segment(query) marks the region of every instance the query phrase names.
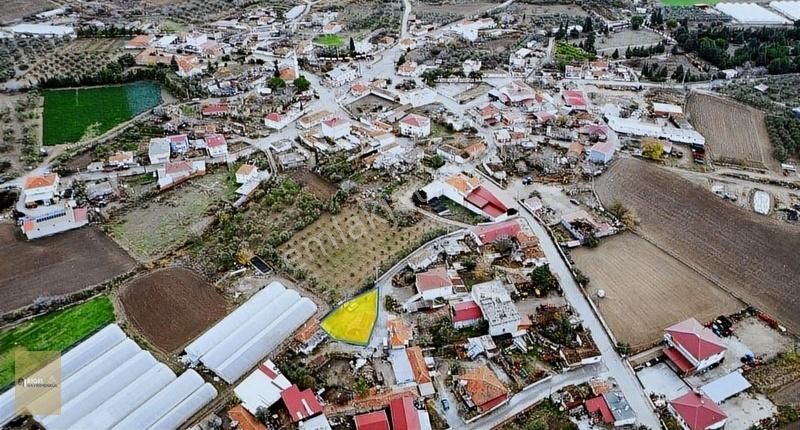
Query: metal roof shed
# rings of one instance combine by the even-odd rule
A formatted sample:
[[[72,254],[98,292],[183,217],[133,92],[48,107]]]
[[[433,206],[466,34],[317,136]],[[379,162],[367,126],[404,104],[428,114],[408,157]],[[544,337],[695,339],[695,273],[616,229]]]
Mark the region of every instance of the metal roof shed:
[[[727,399],[736,395],[750,388],[751,385],[738,370],[736,370],[705,385],[699,389],[718,405]]]

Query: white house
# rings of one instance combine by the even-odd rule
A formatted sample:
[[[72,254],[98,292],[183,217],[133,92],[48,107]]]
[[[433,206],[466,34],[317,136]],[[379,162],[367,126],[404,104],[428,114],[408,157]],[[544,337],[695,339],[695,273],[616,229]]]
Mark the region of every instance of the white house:
[[[271,129],[278,130],[282,129],[288,125],[290,121],[288,116],[282,114],[277,112],[273,112],[266,115],[264,119],[264,123],[266,127]]]
[[[196,56],[176,56],[175,58],[178,68],[176,72],[177,75],[183,78],[193,77],[201,74],[203,70],[202,65],[199,60]]]
[[[115,166],[115,167],[133,165],[134,163],[134,153],[131,151],[119,151],[108,157],[108,165]]]
[[[59,174],[53,173],[40,176],[30,176],[24,180],[23,188],[24,202],[27,204],[39,201],[48,202],[52,200],[57,193],[60,182]]]
[[[703,326],[694,318],[690,318],[670,327],[665,330],[664,338],[668,346],[664,349],[664,353],[677,368],[684,374],[699,372],[722,361],[727,347],[719,337],[709,329]]]
[[[425,272],[416,274],[415,286],[418,292],[424,300],[432,301],[436,299],[448,298],[454,295],[454,286],[457,284],[461,285],[463,283],[456,273],[449,273],[447,269],[443,267],[438,267]]]
[[[323,136],[335,140],[341,138],[350,134],[351,127],[351,123],[349,119],[344,117],[336,116],[323,121],[321,127]]]
[[[218,157],[227,155],[228,151],[227,144],[226,140],[222,134],[208,134],[205,139],[206,144],[206,148],[210,157]]]
[[[469,76],[470,73],[477,72],[481,70],[482,64],[480,60],[474,60],[468,59],[463,62],[462,67],[464,75]]]
[[[489,323],[489,335],[494,336],[509,334],[516,335],[523,320],[509,294],[500,281],[491,281],[474,285],[471,294],[472,298],[479,306],[484,319]]]
[[[197,161],[184,161],[168,162],[162,167],[157,170],[159,188],[163,189],[170,186],[192,177],[205,174],[206,170],[205,161],[201,160]]]
[[[186,153],[189,149],[189,140],[187,134],[176,135],[168,136],[167,138],[170,144],[170,151],[173,153]]]
[[[420,138],[429,136],[431,131],[431,122],[429,118],[411,113],[402,119],[399,124],[401,135],[411,137],[418,137]]]
[[[256,166],[248,164],[244,164],[240,166],[235,175],[236,177],[236,182],[239,184],[243,184],[252,180],[256,179],[258,176],[258,169]]]
[[[328,83],[332,86],[336,87],[344,85],[358,78],[359,74],[357,69],[343,65],[333,69],[326,73],[326,79]]]
[[[158,164],[165,163],[169,160],[171,151],[170,148],[170,142],[168,138],[152,138],[149,143],[148,152],[148,157],[151,164]]]
[[[595,144],[590,148],[589,153],[589,161],[600,164],[607,164],[612,160],[616,150],[615,146],[612,142],[608,141],[602,141]]]

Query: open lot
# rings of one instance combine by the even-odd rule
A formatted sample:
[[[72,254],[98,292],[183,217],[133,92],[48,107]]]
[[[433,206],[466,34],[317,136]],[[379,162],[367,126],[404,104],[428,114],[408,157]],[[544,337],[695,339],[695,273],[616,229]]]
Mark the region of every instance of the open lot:
[[[360,345],[366,345],[369,341],[378,312],[378,289],[373,289],[344,303],[336,309],[322,321],[321,326],[331,337],[344,342]]]
[[[797,227],[762,217],[752,212],[728,204],[708,191],[650,163],[631,159],[619,159],[595,183],[595,189],[606,208],[616,202],[623,204],[639,218],[637,233],[663,250],[747,302],[767,312],[796,334],[800,329],[800,299],[795,288],[800,275],[797,252],[800,247],[800,235]]]
[[[14,379],[15,367],[24,363],[15,364],[15,351],[24,349],[30,351],[52,351],[61,352],[83,339],[114,320],[114,308],[107,297],[101,296],[78,305],[29,320],[13,328],[0,332],[0,390]]]
[[[647,29],[639,30],[626,29],[618,32],[614,32],[601,36],[598,40],[596,46],[598,50],[603,50],[620,49],[620,55],[624,55],[625,49],[629,46],[636,46],[656,44],[663,38],[660,35]]]
[[[336,185],[332,183],[317,173],[304,169],[290,171],[288,175],[294,180],[306,187],[314,195],[321,199],[329,199],[336,193],[337,189]]]
[[[8,23],[25,17],[34,14],[48,10],[57,8],[58,5],[48,0],[4,0],[0,11],[0,24]]]
[[[226,302],[214,287],[193,271],[181,268],[169,268],[155,271],[133,279],[121,287],[120,298],[127,316],[137,328],[150,342],[168,352],[174,352],[226,315]]]
[[[764,117],[764,113],[756,109],[722,97],[693,91],[687,98],[686,111],[692,124],[706,139],[705,147],[712,160],[723,163],[740,165],[751,167],[772,169],[778,167],[772,155],[773,151],[766,128]]]
[[[693,316],[700,321],[707,321],[720,315],[733,313],[743,307],[739,301],[682,263],[673,258],[645,240],[631,233],[624,233],[604,240],[597,249],[577,248],[571,254],[578,268],[591,279],[588,290],[619,342],[628,343],[635,349],[660,341],[664,328]],[[597,298],[597,291],[603,289],[607,296],[602,299]]]
[[[287,242],[279,247],[280,254],[294,265],[306,271],[309,276],[331,288],[341,296],[347,296],[360,288],[369,279],[387,269],[403,251],[408,252],[429,234],[441,228],[442,224],[425,217],[411,227],[394,226],[390,222],[359,207],[348,206],[335,215],[324,214],[315,222],[296,234]]]
[[[17,228],[12,225],[0,225],[0,314],[30,305],[39,297],[51,297],[73,293],[103,282],[122,274],[134,268],[136,262],[101,232],[94,228],[84,228],[28,242],[23,240],[17,233]]]
[[[151,201],[126,212],[109,227],[111,236],[138,259],[142,261],[150,261],[181,245],[191,238],[200,235],[206,226],[213,220],[213,216],[208,215],[209,209],[222,198],[225,188],[224,174],[210,174],[194,179],[178,188],[170,190],[156,197]]]

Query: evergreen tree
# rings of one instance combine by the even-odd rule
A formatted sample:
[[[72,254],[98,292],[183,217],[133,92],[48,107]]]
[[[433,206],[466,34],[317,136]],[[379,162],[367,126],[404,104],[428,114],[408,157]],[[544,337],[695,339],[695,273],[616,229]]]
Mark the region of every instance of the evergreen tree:
[[[619,58],[619,51],[620,50],[616,49],[615,50],[612,54],[612,59],[616,60],[617,59]]]

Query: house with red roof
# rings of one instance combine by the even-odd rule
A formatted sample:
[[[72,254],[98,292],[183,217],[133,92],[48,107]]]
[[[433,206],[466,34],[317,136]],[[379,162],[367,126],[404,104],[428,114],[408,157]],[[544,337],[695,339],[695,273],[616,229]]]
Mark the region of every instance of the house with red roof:
[[[281,397],[292,419],[295,423],[314,416],[323,412],[323,408],[316,396],[310,389],[300,391],[297,385],[293,385],[280,393]]]
[[[664,350],[665,354],[681,373],[686,374],[702,371],[722,361],[727,348],[724,342],[714,333],[709,329],[703,326],[694,318],[690,318],[666,329],[664,339],[668,345]]]
[[[271,112],[265,116],[264,121],[265,126],[270,129],[279,130],[285,127],[289,124],[288,116],[282,114],[277,112]]]
[[[437,267],[426,272],[416,273],[415,287],[423,300],[432,301],[438,299],[450,297],[454,295],[454,286],[459,285],[463,285],[461,278],[455,273],[450,273],[445,267]]]
[[[468,300],[456,303],[450,305],[450,313],[454,328],[458,329],[475,325],[483,319],[482,313],[480,308],[474,300]]]
[[[689,430],[712,430],[724,428],[727,416],[712,400],[703,394],[692,391],[669,402],[669,410],[673,414],[684,429]]]
[[[399,122],[400,134],[404,136],[422,138],[429,136],[431,131],[431,122],[429,118],[419,115],[411,113],[406,116]]]
[[[500,221],[508,216],[509,207],[485,186],[481,184],[480,178],[471,177],[463,173],[459,173],[444,180],[436,180],[426,186],[422,190],[428,201],[444,196],[456,203],[477,214],[488,217],[491,221]]]
[[[613,425],[614,421],[614,417],[608,405],[602,395],[599,395],[584,402],[584,406],[588,414],[594,419],[596,423],[601,423],[604,425]]]
[[[390,430],[389,421],[386,412],[383,410],[373,412],[355,416],[356,430]]]
[[[612,160],[616,150],[614,143],[610,141],[600,141],[595,144],[590,148],[589,153],[589,160],[594,163],[601,164],[607,164]]]
[[[45,175],[33,175],[26,178],[23,185],[23,189],[24,201],[26,205],[32,203],[39,201],[47,202],[53,199],[57,193],[60,182],[58,174],[54,173],[50,173]]]
[[[205,141],[207,150],[210,157],[217,157],[226,156],[228,152],[227,143],[225,138],[222,134],[218,134],[210,134],[206,136]]]
[[[218,104],[211,104],[205,105],[201,108],[201,112],[202,116],[207,117],[213,116],[216,117],[221,117],[229,114],[230,111],[228,105],[222,104],[216,103]]]
[[[507,402],[509,397],[509,390],[499,379],[492,370],[485,365],[473,369],[461,375],[457,375],[454,377],[456,381],[456,389],[461,392],[462,397],[469,408],[474,408],[483,413],[489,412]]]
[[[390,412],[393,430],[421,430],[421,426],[419,416],[417,410],[414,405],[412,397],[406,396],[405,397],[397,398],[390,402]]]
[[[576,90],[568,90],[563,93],[563,98],[566,106],[574,110],[579,110],[583,111],[587,110],[587,103],[584,95],[582,91]]]
[[[351,121],[347,118],[339,116],[336,116],[322,121],[322,135],[333,140],[341,138],[350,134],[351,130]]]

